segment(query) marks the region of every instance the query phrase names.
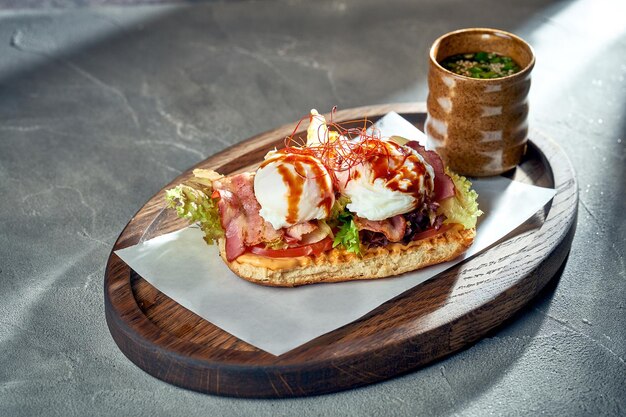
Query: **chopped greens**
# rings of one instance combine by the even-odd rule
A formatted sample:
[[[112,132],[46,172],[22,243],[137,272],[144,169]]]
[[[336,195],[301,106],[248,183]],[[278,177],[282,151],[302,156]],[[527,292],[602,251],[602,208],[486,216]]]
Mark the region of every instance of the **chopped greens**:
[[[198,222],[205,235],[204,240],[209,244],[215,243],[219,238],[224,236],[224,232],[221,225],[216,201],[210,197],[211,189],[202,187],[196,188],[190,185],[180,184],[174,188],[166,191],[166,195],[167,207],[175,209],[179,217],[187,219],[190,223],[194,223]]]
[[[445,68],[457,74],[473,78],[487,79],[504,77],[520,71],[520,66],[510,57],[501,55],[491,52],[480,51],[480,52],[460,54],[448,57],[441,61],[441,65]]]
[[[361,254],[361,248],[358,228],[355,223],[352,214],[346,211],[338,216],[339,229],[335,236],[333,243],[333,248],[334,248],[340,245],[344,247],[348,252],[354,253],[360,256]]]

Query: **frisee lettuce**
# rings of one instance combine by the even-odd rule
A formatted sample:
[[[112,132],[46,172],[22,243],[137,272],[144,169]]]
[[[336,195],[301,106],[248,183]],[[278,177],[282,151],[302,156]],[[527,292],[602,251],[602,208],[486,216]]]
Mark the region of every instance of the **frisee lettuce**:
[[[343,213],[339,214],[337,219],[339,224],[339,229],[335,236],[333,243],[333,248],[334,248],[340,245],[344,247],[348,252],[354,253],[360,256],[361,254],[361,247],[358,229],[354,221],[352,213],[345,211]]]
[[[166,197],[167,207],[175,209],[179,217],[187,219],[191,223],[199,223],[200,227],[205,234],[204,239],[208,244],[212,244],[225,235],[221,225],[216,201],[210,197],[211,188],[202,189],[193,187],[189,185],[181,184],[174,188],[166,191]]]
[[[477,199],[478,195],[475,191],[471,189],[471,182],[466,178],[451,171],[446,167],[445,172],[453,180],[455,187],[455,196],[446,199],[441,202],[436,214],[443,214],[447,217],[443,224],[457,223],[463,225],[467,230],[475,227],[477,222],[477,218],[484,213],[478,207]]]

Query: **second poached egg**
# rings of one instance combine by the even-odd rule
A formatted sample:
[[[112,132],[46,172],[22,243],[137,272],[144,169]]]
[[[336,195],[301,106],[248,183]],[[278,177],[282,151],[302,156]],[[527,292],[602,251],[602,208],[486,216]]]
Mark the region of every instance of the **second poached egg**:
[[[423,158],[420,154],[408,147],[402,146],[394,142],[375,139],[366,139],[361,142],[361,146],[375,148],[371,157],[348,170],[337,174],[340,192],[352,200],[347,206],[348,210],[360,217],[375,221],[387,219],[399,214],[404,214],[416,209],[421,204],[432,194],[434,187],[434,170]]]

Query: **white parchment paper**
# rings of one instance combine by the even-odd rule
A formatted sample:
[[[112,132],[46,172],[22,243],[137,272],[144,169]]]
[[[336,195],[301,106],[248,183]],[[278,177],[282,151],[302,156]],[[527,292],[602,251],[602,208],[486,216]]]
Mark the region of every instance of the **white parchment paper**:
[[[233,274],[222,261],[215,246],[208,246],[202,239],[202,233],[195,225],[115,252],[125,262],[152,285],[183,306],[235,336],[274,355],[280,355],[309,341],[355,320],[392,298],[438,274],[481,251],[518,227],[545,205],[555,194],[554,190],[527,185],[501,177],[473,180],[474,189],[479,193],[479,206],[485,213],[480,219],[474,244],[464,255],[452,261],[393,278],[367,281],[321,284],[292,288],[265,287],[247,282]],[[425,143],[424,134],[393,112],[379,121],[378,126],[384,136],[399,135]]]

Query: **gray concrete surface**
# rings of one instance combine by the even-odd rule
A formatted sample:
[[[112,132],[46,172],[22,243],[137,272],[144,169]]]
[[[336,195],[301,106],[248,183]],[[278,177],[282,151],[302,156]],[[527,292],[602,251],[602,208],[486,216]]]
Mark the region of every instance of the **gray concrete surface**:
[[[626,67],[626,11],[621,2],[532,0],[528,1],[355,1],[244,0],[181,5],[0,12],[0,416],[164,415],[203,416],[352,415],[624,415],[626,411],[626,280],[624,264],[625,221]],[[293,121],[313,107],[323,110],[394,101],[423,101],[426,97],[427,50],[433,40],[448,30],[473,26],[499,27],[520,34],[535,46],[538,56],[531,96],[531,124],[562,144],[577,170],[581,191],[577,234],[561,275],[513,320],[470,348],[418,371],[365,388],[311,398],[264,401],[214,397],[182,390],[148,376],[124,357],[110,337],[104,319],[102,282],[105,263],[115,238],[135,211],[168,181],[194,163],[253,134]]]

